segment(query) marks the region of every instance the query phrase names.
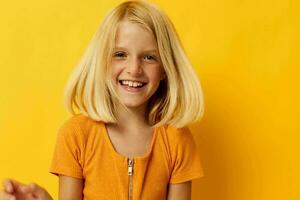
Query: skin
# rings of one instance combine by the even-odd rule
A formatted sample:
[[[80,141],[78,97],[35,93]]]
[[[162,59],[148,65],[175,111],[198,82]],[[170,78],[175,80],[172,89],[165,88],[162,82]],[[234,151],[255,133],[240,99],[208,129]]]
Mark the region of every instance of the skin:
[[[145,117],[145,111],[147,102],[157,89],[161,80],[165,78],[164,71],[161,65],[156,41],[152,33],[146,30],[137,24],[124,20],[119,25],[116,38],[116,45],[113,56],[111,66],[111,77],[115,84],[117,93],[120,97],[119,101],[125,105],[130,110],[127,112],[119,105],[117,116],[119,122],[118,126],[123,132],[136,133],[139,128],[144,128],[149,127]],[[124,90],[119,83],[119,80],[139,80],[147,83],[144,87],[143,92],[135,93]]]
[[[148,100],[156,91],[163,77],[164,72],[161,64],[157,47],[156,41],[152,33],[146,30],[138,24],[125,20],[119,23],[116,39],[116,45],[114,49],[111,65],[111,77],[117,86],[117,92],[120,96],[119,101],[132,111],[141,110],[145,107]],[[119,83],[118,80],[139,80],[148,84],[143,87],[144,88],[143,92],[135,93],[124,90]],[[143,115],[144,111],[138,114]]]
[[[10,179],[5,179],[3,182],[3,191],[0,192],[0,200],[53,200],[52,198],[45,189],[33,183],[29,184],[26,185],[17,181]]]
[[[187,182],[176,184],[170,184],[168,188],[168,193],[167,200],[189,200],[191,199],[191,195],[192,181],[187,181]]]
[[[117,92],[120,98],[119,101],[127,107],[129,111],[123,109],[119,105],[117,116],[119,124],[107,124],[107,129],[117,137],[122,137],[122,141],[134,141],[130,138],[146,137],[144,138],[152,138],[141,134],[140,130],[145,130],[144,134],[152,133],[151,127],[147,122],[145,116],[145,112],[148,100],[156,91],[159,86],[161,80],[165,78],[164,70],[162,68],[156,41],[152,33],[140,26],[125,19],[119,25],[116,40],[116,46],[113,53],[110,75],[115,84]],[[83,189],[84,185],[83,180],[66,176],[59,176],[59,200],[82,200]],[[192,182],[188,181],[180,184],[169,184],[167,200],[191,200],[191,186]],[[53,200],[44,189],[34,184],[34,189],[29,190],[29,188],[27,193],[21,192],[18,193],[19,196],[13,200],[28,200],[24,198],[27,195],[35,195],[37,198],[27,198],[30,200]],[[142,92],[136,93],[124,90],[119,83],[119,80],[138,80],[143,82],[147,82]],[[8,199],[15,193],[11,192],[11,187],[17,190],[22,184],[16,182],[11,186],[5,181],[3,191],[0,200]],[[123,144],[113,144],[116,146],[131,146],[125,143]],[[137,148],[132,150],[132,155],[137,152]]]
[[[133,94],[131,95],[127,92],[122,91],[121,87],[117,87],[117,91],[120,96],[120,101],[129,108],[129,113],[120,108],[117,115],[119,122],[114,128],[118,129],[120,133],[131,133],[137,136],[140,134],[140,130],[149,130],[149,126],[146,121],[145,116],[146,103],[155,92],[159,86],[159,82],[165,78],[165,76],[159,57],[157,44],[153,34],[144,29],[140,26],[127,20],[120,23],[116,40],[116,47],[123,47],[121,48],[116,48],[115,53],[121,52],[120,54],[112,59],[112,78],[118,86],[118,79],[132,79],[145,80],[149,83],[146,85],[147,89],[144,93],[137,95]],[[180,184],[168,184],[168,200],[191,200],[191,189],[192,181],[188,181]],[[150,54],[149,50],[154,50]],[[141,129],[142,126],[145,129]]]

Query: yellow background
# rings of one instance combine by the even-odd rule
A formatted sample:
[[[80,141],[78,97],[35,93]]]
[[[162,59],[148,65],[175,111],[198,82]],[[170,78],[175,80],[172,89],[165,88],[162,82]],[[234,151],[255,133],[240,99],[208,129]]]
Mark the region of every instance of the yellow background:
[[[156,0],[157,4],[169,15],[176,27],[189,57],[196,68],[204,90],[206,108],[203,120],[191,126],[200,150],[205,176],[193,183],[193,199],[220,200],[300,200],[299,142],[300,143],[299,69],[300,59],[299,18],[300,3],[296,0],[199,0],[178,1]],[[63,106],[62,97],[63,89],[69,74],[83,53],[89,41],[106,12],[120,1],[88,0],[83,1],[75,0],[32,0],[20,1],[2,1],[0,8],[0,145],[0,179],[7,177],[15,178],[23,182],[36,182],[47,188],[57,198],[57,178],[47,172],[53,151],[57,130],[62,123],[70,116]]]

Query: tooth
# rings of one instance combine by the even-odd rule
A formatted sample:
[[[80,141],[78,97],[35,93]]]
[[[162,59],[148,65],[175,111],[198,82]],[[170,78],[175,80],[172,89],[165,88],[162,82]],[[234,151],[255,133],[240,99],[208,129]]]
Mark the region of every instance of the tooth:
[[[130,81],[128,85],[131,87],[132,87],[133,83]]]
[[[137,87],[138,83],[136,82],[134,82],[133,85],[135,87]]]

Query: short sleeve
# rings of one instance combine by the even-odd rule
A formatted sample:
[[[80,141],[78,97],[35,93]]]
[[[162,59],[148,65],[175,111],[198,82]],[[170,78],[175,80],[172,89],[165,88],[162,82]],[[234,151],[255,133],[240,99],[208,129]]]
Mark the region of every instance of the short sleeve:
[[[59,129],[53,156],[50,168],[50,173],[57,175],[62,175],[69,176],[77,178],[83,178],[83,172],[82,165],[83,167],[84,143],[80,133],[80,129],[76,121],[71,118],[64,123]]]
[[[189,129],[190,128],[185,127],[177,130],[176,135],[176,143],[172,152],[173,162],[172,160],[173,166],[171,177],[169,182],[172,184],[184,182],[189,181],[193,179],[199,178],[203,176],[203,172],[199,153],[198,149],[192,134]]]

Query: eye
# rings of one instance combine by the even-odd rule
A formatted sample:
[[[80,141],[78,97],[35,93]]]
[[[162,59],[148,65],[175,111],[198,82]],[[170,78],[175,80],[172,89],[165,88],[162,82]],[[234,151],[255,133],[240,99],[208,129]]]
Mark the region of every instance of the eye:
[[[122,58],[126,57],[126,53],[124,52],[115,52],[113,55],[113,56],[118,58]]]
[[[153,61],[157,60],[156,57],[157,56],[149,55],[145,55],[144,58],[146,60]]]

